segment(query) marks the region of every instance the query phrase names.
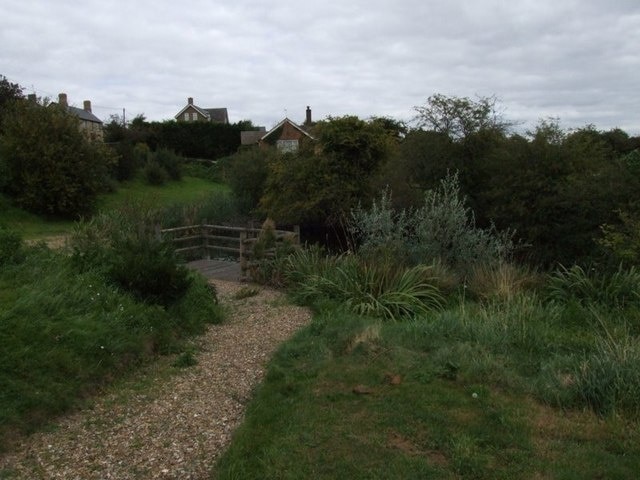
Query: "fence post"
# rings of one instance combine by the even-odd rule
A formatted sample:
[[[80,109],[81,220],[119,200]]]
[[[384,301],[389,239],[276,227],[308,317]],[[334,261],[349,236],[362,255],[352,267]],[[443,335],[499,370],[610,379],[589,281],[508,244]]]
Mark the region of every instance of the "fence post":
[[[241,280],[246,280],[246,272],[248,265],[245,253],[245,246],[247,238],[247,232],[248,231],[244,230],[240,232],[239,243],[239,260],[241,271]]]
[[[162,235],[161,228],[160,224],[155,224],[154,229],[155,233],[155,237],[158,241],[162,240]]]
[[[295,243],[299,245],[301,243],[300,232],[300,226],[298,225],[294,225],[293,230],[295,234],[295,239],[296,239]]]
[[[203,218],[201,226],[201,233],[203,245],[203,259],[207,259],[208,260],[210,259],[210,255],[208,247],[208,239],[207,237],[208,233],[207,220]]]

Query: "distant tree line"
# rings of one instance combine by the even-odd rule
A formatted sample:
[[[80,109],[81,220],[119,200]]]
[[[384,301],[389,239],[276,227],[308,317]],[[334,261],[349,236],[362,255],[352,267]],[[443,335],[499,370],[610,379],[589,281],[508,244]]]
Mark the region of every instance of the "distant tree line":
[[[318,144],[308,144],[295,153],[282,154],[266,150],[240,153],[230,160],[230,184],[249,210],[283,223],[299,223],[310,228],[321,225],[339,228],[341,219],[357,205],[368,206],[388,188],[395,209],[419,208],[427,192],[437,187],[449,173],[458,175],[461,194],[468,200],[478,227],[514,231],[520,259],[538,265],[568,264],[613,261],[632,257],[634,237],[640,242],[640,205],[636,193],[640,191],[640,138],[631,136],[619,129],[600,131],[591,125],[565,132],[554,119],[541,120],[534,129],[525,133],[514,133],[513,125],[499,114],[496,98],[472,99],[434,95],[422,106],[416,107],[416,126],[412,128],[389,118],[360,119],[353,116],[327,119],[313,127]],[[617,247],[617,253],[611,257],[612,247]]]

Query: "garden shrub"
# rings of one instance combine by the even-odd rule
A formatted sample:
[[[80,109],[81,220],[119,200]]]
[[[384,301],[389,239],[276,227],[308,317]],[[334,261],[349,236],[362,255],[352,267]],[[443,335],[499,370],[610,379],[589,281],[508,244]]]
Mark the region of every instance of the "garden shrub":
[[[159,164],[156,160],[149,160],[145,165],[142,172],[148,184],[153,185],[159,186],[165,184],[169,177],[167,172],[164,167]]]
[[[167,173],[170,179],[177,181],[182,178],[181,165],[182,159],[172,151],[164,148],[160,148],[153,155],[154,159]]]
[[[141,300],[162,305],[167,307],[179,299],[187,290],[191,282],[188,270],[178,264],[171,245],[156,236],[155,229],[161,218],[161,212],[141,203],[130,205],[125,209],[109,214],[101,214],[86,222],[81,222],[76,228],[71,240],[72,259],[81,271],[94,269],[102,271],[112,281]]]
[[[110,256],[108,270],[109,277],[124,289],[143,301],[168,306],[183,296],[189,287],[191,282],[188,270],[183,266],[178,265],[170,245],[163,241],[146,236],[135,238],[126,238],[115,242],[110,250]]]
[[[498,232],[493,226],[487,229],[476,227],[473,213],[465,204],[465,198],[461,196],[458,177],[455,173],[444,178],[437,189],[426,192],[422,207],[408,210],[394,211],[388,192],[384,192],[378,202],[374,202],[371,208],[366,210],[359,207],[351,212],[350,229],[359,243],[361,253],[374,258],[387,258],[412,264],[430,264],[439,261],[467,276],[474,265],[483,264],[488,265],[506,261],[511,255],[514,248],[511,232]]]

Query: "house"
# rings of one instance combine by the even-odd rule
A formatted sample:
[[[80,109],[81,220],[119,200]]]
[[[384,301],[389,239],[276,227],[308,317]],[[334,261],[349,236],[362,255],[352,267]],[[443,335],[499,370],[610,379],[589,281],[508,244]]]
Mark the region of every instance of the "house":
[[[176,114],[174,118],[179,121],[193,122],[200,121],[205,121],[225,124],[229,124],[227,108],[202,108],[195,105],[192,97],[188,97],[186,106]]]
[[[78,117],[80,130],[87,135],[87,137],[93,140],[103,140],[103,122],[92,113],[91,103],[88,99],[83,102],[83,109],[71,106],[69,106],[66,93],[60,93],[58,96],[58,105],[65,109],[70,113]]]
[[[306,118],[303,126],[298,125],[287,117],[286,117],[258,140],[258,144],[262,147],[269,145],[274,145],[280,151],[284,153],[295,152],[300,148],[301,143],[308,139],[315,140],[307,130],[313,125],[311,118],[311,109],[307,105]]]

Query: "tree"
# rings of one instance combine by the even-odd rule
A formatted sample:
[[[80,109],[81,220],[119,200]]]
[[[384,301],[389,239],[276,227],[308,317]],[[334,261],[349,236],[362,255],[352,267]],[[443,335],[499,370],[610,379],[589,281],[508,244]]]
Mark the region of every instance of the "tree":
[[[277,150],[270,148],[250,148],[236,154],[229,159],[229,184],[234,195],[238,199],[240,210],[244,213],[249,213],[258,206],[260,200],[264,192],[265,184],[269,169],[267,165],[277,157]]]
[[[77,118],[56,105],[45,106],[35,103],[22,101],[13,103],[8,110],[9,121],[5,122],[5,130],[0,139],[0,157],[1,169],[5,176],[5,183],[0,187],[21,207],[37,213],[57,215],[72,218],[92,212],[98,193],[105,190],[114,158],[112,154],[101,142],[90,142],[79,129]]]
[[[373,198],[372,180],[389,153],[390,145],[395,142],[393,134],[376,121],[364,121],[355,116],[346,116],[319,122],[315,127],[314,134],[318,141],[317,145],[306,143],[297,154],[284,154],[270,163],[264,194],[260,206],[270,217],[279,222],[298,223],[333,224],[360,201],[367,203]]]
[[[0,135],[4,129],[2,128],[4,112],[6,112],[10,105],[16,101],[24,99],[21,87],[17,84],[10,83],[5,76],[0,75]]]
[[[479,131],[488,129],[506,132],[512,124],[504,120],[497,109],[497,97],[480,97],[475,101],[465,97],[451,97],[440,94],[436,94],[429,97],[425,105],[413,107],[417,113],[416,119],[419,128],[424,128],[448,135],[453,139],[459,140],[467,137],[471,134]]]

